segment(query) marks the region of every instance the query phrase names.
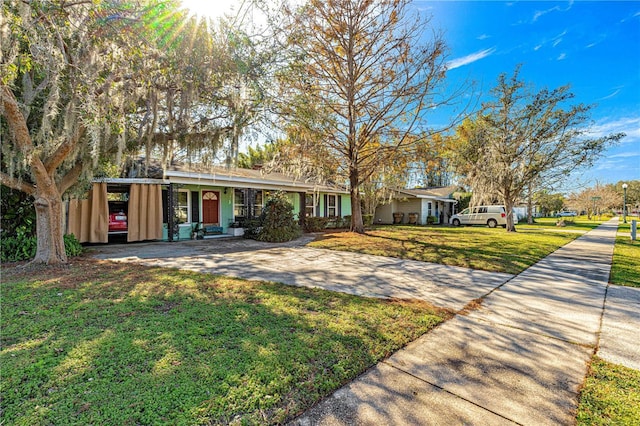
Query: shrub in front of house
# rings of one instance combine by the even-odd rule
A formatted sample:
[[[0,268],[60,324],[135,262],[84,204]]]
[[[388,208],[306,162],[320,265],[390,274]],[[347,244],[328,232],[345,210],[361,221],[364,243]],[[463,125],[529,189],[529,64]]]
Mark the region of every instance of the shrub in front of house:
[[[294,208],[283,192],[276,192],[267,200],[261,216],[261,227],[257,233],[256,239],[260,241],[273,242],[283,242],[292,240],[300,236],[301,233],[300,228],[296,221],[294,213]]]
[[[363,222],[364,226],[371,226],[373,222],[374,215],[370,214],[364,214],[363,217]]]
[[[326,229],[330,219],[325,217],[306,217],[304,220],[305,232],[320,232]]]
[[[437,217],[435,216],[428,216],[427,219],[427,224],[430,225],[435,224],[437,221]]]
[[[37,238],[23,233],[18,233],[17,235],[7,237],[3,236],[0,245],[0,262],[15,262],[29,260],[35,256],[37,247]],[[83,253],[83,248],[74,235],[64,235],[65,251],[68,257],[78,256]]]

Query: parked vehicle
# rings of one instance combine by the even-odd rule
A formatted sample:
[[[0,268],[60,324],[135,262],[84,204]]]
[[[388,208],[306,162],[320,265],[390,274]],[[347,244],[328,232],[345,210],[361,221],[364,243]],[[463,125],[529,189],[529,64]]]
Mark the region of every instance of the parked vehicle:
[[[128,227],[127,219],[127,215],[122,211],[117,213],[111,213],[109,216],[109,226],[108,228],[109,232],[118,232],[127,231]]]
[[[577,213],[574,211],[561,211],[556,213],[556,217],[568,217],[577,216]]]
[[[505,228],[507,223],[506,214],[506,210],[504,206],[500,205],[491,205],[487,206],[476,206],[465,209],[459,213],[453,215],[450,219],[450,224],[455,226],[466,225],[485,225],[494,228],[499,225]],[[517,218],[515,214],[513,214],[515,224],[517,222]]]

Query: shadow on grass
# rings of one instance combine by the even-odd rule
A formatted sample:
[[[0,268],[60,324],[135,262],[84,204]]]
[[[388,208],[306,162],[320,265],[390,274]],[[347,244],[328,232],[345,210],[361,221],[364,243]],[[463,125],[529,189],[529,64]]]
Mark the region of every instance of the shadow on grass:
[[[547,255],[551,250],[546,248],[533,247],[523,251],[521,242],[502,240],[498,244],[491,240],[491,234],[495,235],[495,230],[478,230],[482,235],[469,234],[468,238],[460,237],[463,229],[450,228],[441,231],[430,228],[411,227],[407,229],[395,228],[382,228],[364,233],[365,237],[374,240],[370,242],[364,241],[360,244],[337,244],[341,247],[333,247],[329,244],[328,248],[371,254],[384,255],[404,259],[408,259],[495,272],[504,272],[512,274],[517,274]],[[332,235],[326,235],[321,239],[328,243],[332,242]],[[390,241],[393,245],[376,244],[377,241]],[[333,236],[333,241],[339,241],[343,235]],[[398,236],[400,232],[407,232],[402,237]],[[432,241],[423,241],[428,238]],[[554,244],[553,249],[559,246]]]
[[[129,265],[82,261],[62,275],[47,271],[36,277],[4,274],[2,314],[3,418],[7,424],[164,424],[224,423],[271,424],[286,421],[390,353],[427,331],[441,320],[426,304],[391,303],[314,290]]]

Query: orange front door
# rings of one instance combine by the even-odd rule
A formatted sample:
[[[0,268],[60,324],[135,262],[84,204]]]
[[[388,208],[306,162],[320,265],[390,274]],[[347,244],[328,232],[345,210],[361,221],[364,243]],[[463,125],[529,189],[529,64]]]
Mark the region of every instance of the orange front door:
[[[203,223],[208,224],[219,223],[219,192],[213,191],[203,191],[202,194],[203,221]]]

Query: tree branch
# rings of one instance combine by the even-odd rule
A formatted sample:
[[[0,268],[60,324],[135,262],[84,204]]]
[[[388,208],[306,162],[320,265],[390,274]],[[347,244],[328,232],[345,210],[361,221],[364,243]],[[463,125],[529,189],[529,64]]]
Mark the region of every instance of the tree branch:
[[[0,183],[6,186],[23,192],[29,195],[33,195],[35,192],[35,186],[12,177],[6,173],[0,172]]]
[[[34,148],[25,119],[19,108],[18,103],[11,89],[6,85],[2,84],[0,88],[0,98],[3,108],[3,115],[7,118],[7,122],[13,133],[13,139],[18,149],[22,151],[26,158],[31,158],[30,163],[34,178],[39,186],[50,186],[53,182],[40,158],[34,152]],[[36,191],[34,186],[33,191]]]
[[[78,142],[84,134],[85,128],[81,123],[76,131],[70,139],[68,139],[58,147],[54,153],[48,158],[44,162],[47,173],[52,174],[59,165],[66,159],[70,152],[74,149]]]
[[[68,171],[58,184],[58,189],[61,195],[63,194],[76,183],[78,179],[84,168],[84,162],[78,160],[74,166]]]
[[[0,89],[0,97],[2,104],[3,115],[7,118],[7,122],[9,126],[13,131],[14,135],[14,139],[18,149],[23,152],[26,156],[31,154],[34,149],[25,119],[21,112],[17,101],[12,91],[8,86],[3,84]]]

